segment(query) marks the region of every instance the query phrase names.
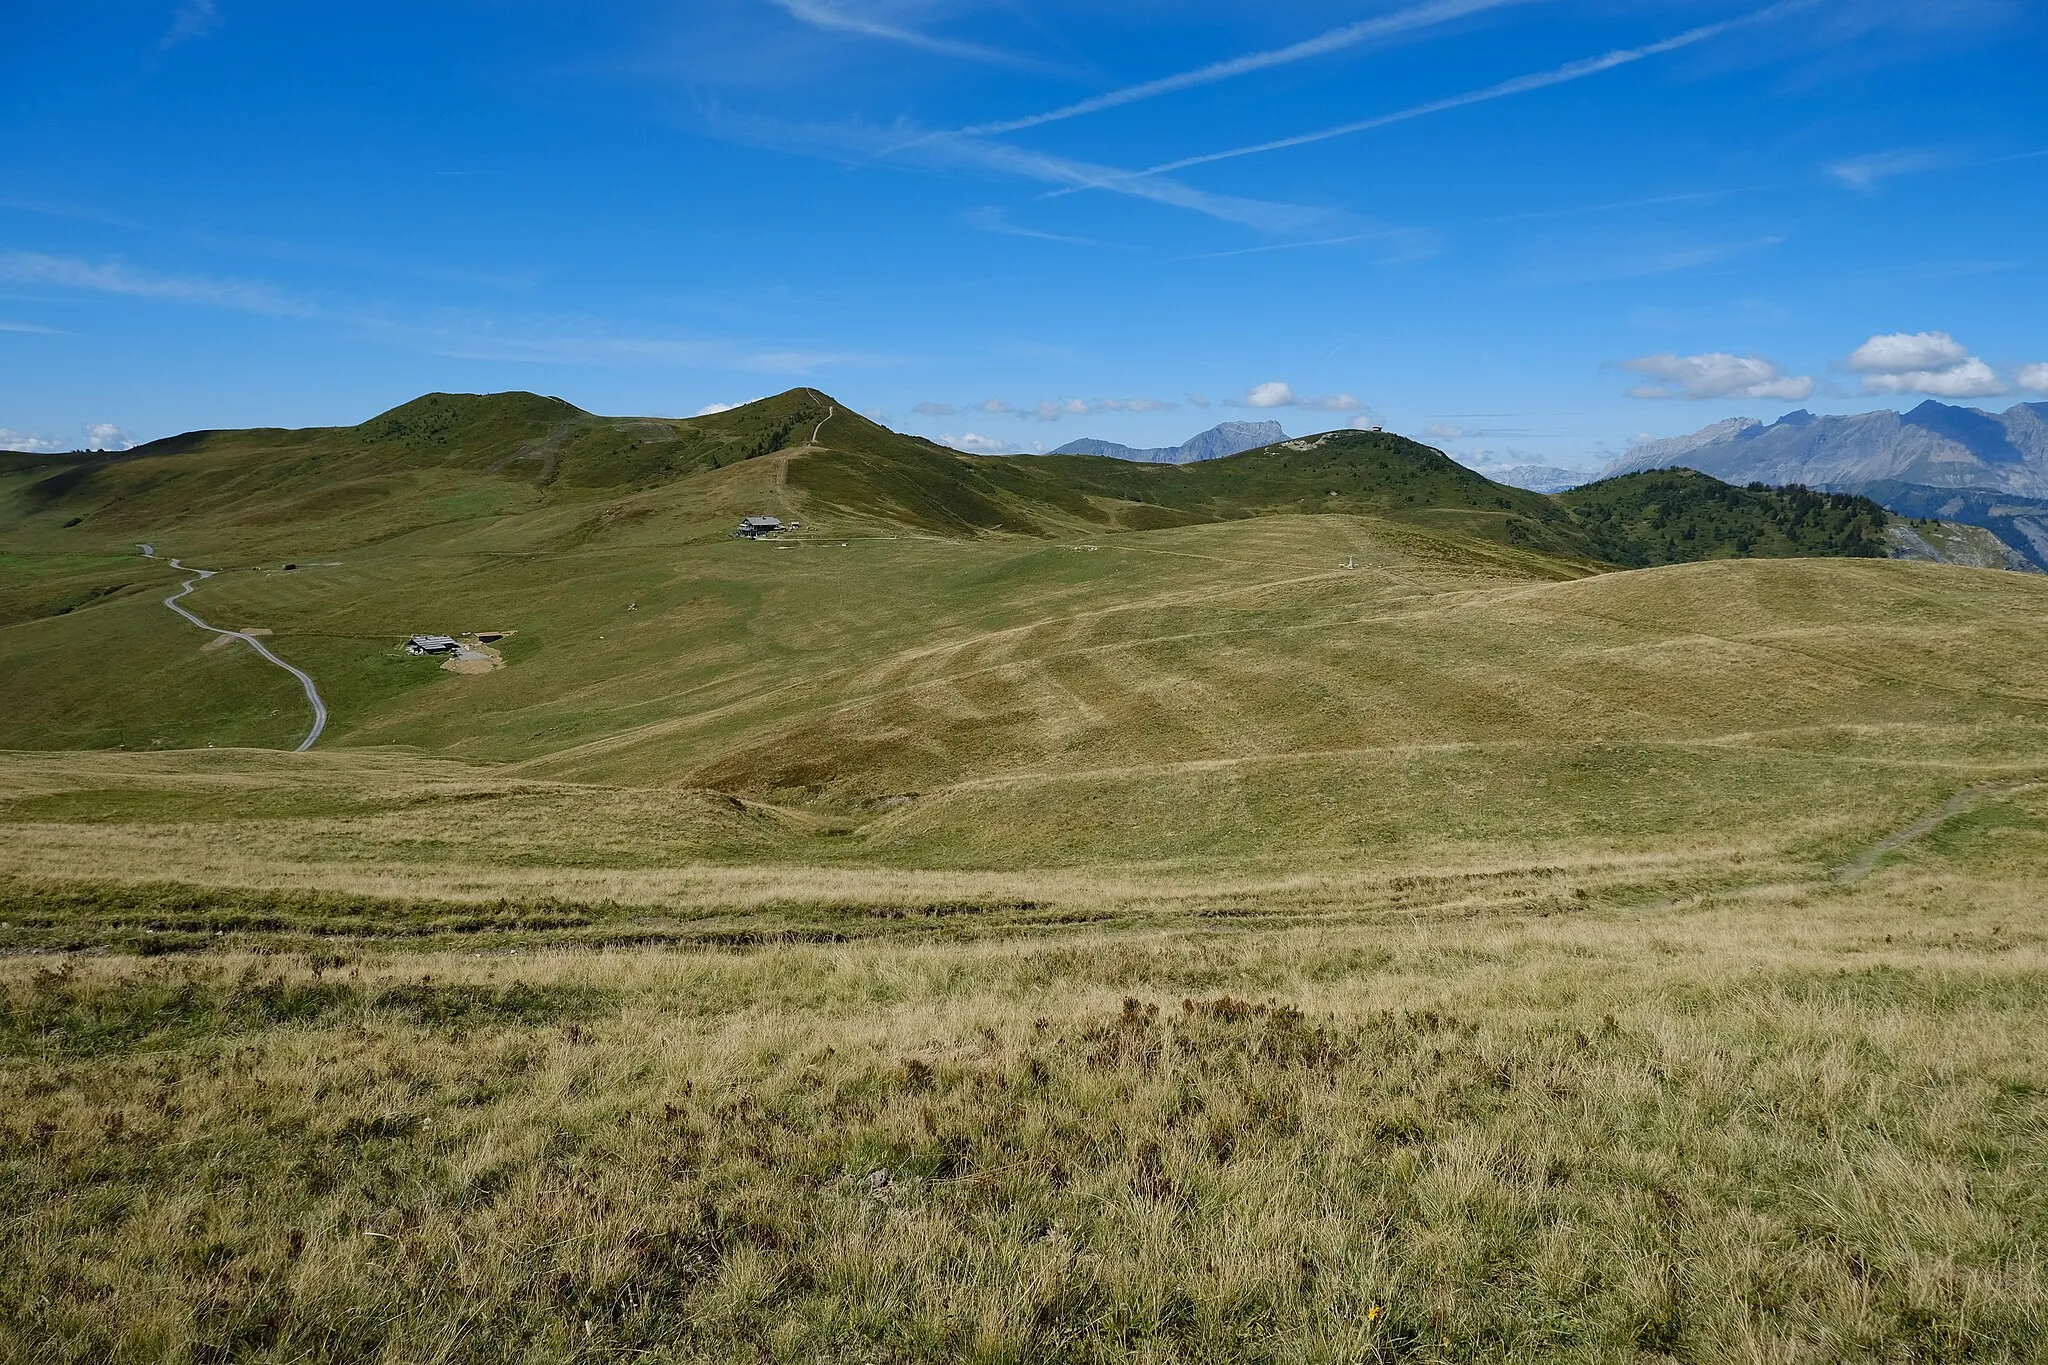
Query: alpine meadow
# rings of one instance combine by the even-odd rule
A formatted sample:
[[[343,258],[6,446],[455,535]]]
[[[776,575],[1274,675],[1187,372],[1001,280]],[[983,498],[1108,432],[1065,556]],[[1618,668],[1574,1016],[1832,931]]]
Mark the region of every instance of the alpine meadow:
[[[1862,500],[1637,474],[1553,498],[1498,486],[1397,435],[1342,431],[1185,466],[961,454],[889,432],[809,387],[700,419],[601,419],[533,394],[432,395],[353,428],[200,432],[113,455],[5,457],[4,520],[0,1147],[0,1354],[15,1360],[2014,1360],[2035,1358],[2047,1313],[2041,879],[2048,866],[2048,650],[2043,577],[1883,557],[1889,518]],[[300,684],[247,646],[256,639],[315,679],[331,718],[314,748]],[[477,666],[407,651],[418,634],[448,635]],[[741,516],[774,516],[778,534],[734,537]]]
[[[349,0],[0,0],[0,1365],[2048,1365],[2048,102],[2048,0]]]

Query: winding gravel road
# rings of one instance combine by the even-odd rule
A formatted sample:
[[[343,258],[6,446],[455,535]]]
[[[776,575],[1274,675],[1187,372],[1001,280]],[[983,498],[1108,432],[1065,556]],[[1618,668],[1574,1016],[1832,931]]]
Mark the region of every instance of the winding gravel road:
[[[172,568],[193,573],[195,577],[184,580],[179,590],[163,600],[163,604],[201,629],[220,636],[230,637],[244,641],[264,659],[294,676],[301,684],[313,711],[313,722],[310,730],[294,751],[304,752],[310,749],[322,734],[328,718],[327,709],[310,675],[278,657],[254,635],[213,627],[180,604],[180,599],[193,591],[197,583],[215,575],[216,571],[185,566],[175,557],[167,561]],[[145,557],[156,558],[153,545],[144,544],[140,547]]]

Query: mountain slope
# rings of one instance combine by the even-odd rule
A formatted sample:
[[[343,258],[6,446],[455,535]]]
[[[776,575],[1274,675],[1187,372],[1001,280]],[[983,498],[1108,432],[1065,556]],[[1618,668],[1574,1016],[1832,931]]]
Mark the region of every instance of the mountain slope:
[[[1089,438],[1077,439],[1048,452],[1055,455],[1084,455],[1112,458],[1141,463],[1184,464],[1228,456],[1287,440],[1282,424],[1275,421],[1261,422],[1225,422],[1200,433],[1175,447],[1157,448],[1133,448],[1116,443]]]
[[[1590,483],[1597,477],[1583,470],[1527,464],[1490,469],[1486,476],[1498,483],[1539,493],[1558,493]]]
[[[1856,495],[1817,493],[1804,488],[1735,487],[1690,469],[1675,469],[1616,476],[1557,495],[1587,529],[1594,552],[1604,560],[1634,567],[1753,555],[1764,557],[1885,557],[1889,548],[1886,511],[1874,502]]]
[[[2035,568],[2048,569],[2048,409],[2048,404],[2017,404],[2001,415],[1928,401],[1904,415],[1887,410],[1844,417],[1818,417],[1801,410],[1768,425],[1743,417],[1715,423],[1692,435],[1641,444],[1603,470],[1603,476],[1678,466],[1696,469],[1732,483],[1794,484],[1866,495],[1903,516],[1948,520],[1987,529]]]
[[[1605,476],[1682,464],[1738,485],[1754,481],[1856,490],[1881,481],[1926,487],[1988,489],[2025,496],[2048,497],[2048,404],[2017,404],[2001,415],[1929,401],[1904,414],[1886,410],[1850,416],[1817,416],[1801,410],[1767,425],[1743,417],[1717,423],[1693,435],[1639,445],[1602,471]]]

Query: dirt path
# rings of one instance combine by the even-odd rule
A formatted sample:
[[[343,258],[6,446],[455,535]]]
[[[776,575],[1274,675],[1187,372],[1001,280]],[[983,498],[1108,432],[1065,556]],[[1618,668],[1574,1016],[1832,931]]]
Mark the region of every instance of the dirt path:
[[[203,569],[189,569],[175,557],[167,561],[172,568],[193,573],[195,577],[184,580],[179,590],[163,600],[163,604],[195,625],[220,637],[243,640],[264,659],[294,676],[301,684],[313,711],[313,724],[306,736],[296,747],[295,752],[303,752],[311,748],[323,732],[328,718],[327,709],[311,676],[278,657],[252,633],[226,630],[210,625],[180,604],[180,599],[193,591],[197,583],[213,576],[218,571]],[[145,557],[156,558],[153,545],[141,545]]]
[[[1941,806],[1866,848],[1856,858],[1835,870],[1836,881],[1845,883],[1857,881],[1872,872],[1882,858],[1926,836],[1947,821],[1972,809],[1986,800],[2048,785],[2039,780],[1979,784],[1958,792]]]

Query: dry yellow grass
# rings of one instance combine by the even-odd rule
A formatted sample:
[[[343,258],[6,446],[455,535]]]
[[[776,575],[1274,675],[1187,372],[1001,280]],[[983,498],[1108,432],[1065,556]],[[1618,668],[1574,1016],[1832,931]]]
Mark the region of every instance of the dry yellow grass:
[[[2036,1041],[2048,1019],[2048,931],[2032,884],[1933,868],[1893,870],[1855,888],[1728,897],[1687,908],[1069,936],[1056,943],[892,943],[714,953],[397,955],[0,963],[14,1051],[0,1075],[0,1149],[17,1200],[0,1233],[0,1352],[17,1359],[1286,1360],[2027,1360],[2048,1324],[2038,1137],[2048,1108]]]

